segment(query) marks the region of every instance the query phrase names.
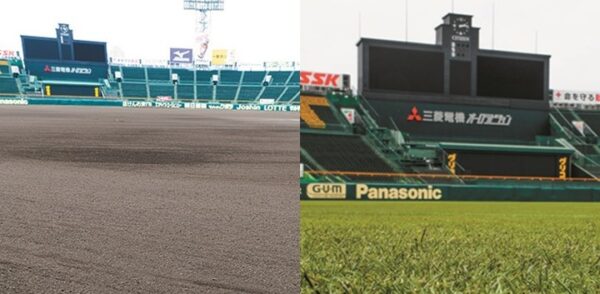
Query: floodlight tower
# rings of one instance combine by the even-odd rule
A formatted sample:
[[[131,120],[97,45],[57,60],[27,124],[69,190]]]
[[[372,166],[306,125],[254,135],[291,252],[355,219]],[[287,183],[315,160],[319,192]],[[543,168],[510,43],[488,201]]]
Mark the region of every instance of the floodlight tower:
[[[184,9],[189,10],[198,11],[198,19],[196,25],[196,43],[199,47],[195,50],[199,50],[197,56],[199,60],[204,60],[206,52],[208,48],[209,42],[209,36],[210,14],[213,11],[224,11],[224,0],[184,0]]]

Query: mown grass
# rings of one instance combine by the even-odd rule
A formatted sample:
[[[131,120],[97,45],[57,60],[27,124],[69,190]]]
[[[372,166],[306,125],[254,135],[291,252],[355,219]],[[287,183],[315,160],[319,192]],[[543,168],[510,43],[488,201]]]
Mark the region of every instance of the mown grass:
[[[447,293],[452,292],[473,293],[600,293],[600,203],[574,203],[408,202],[305,202],[301,202],[301,289],[303,293]]]

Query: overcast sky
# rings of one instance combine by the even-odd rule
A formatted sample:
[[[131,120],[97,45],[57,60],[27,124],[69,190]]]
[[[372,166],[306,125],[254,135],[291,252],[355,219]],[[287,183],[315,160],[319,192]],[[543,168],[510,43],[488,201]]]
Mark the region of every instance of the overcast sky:
[[[183,11],[183,0],[105,0],[101,1],[47,0],[18,0],[3,4],[4,12],[0,18],[0,50],[21,50],[20,35],[29,35],[55,37],[55,29],[58,23],[68,23],[73,30],[75,39],[103,41],[107,42],[109,56],[118,49],[128,58],[168,59],[169,47],[193,48],[196,17],[192,11]],[[299,61],[300,0],[225,0],[225,11],[215,13],[212,18],[211,42],[207,56],[210,56],[210,49],[235,49],[239,61],[250,63],[266,61]]]
[[[556,89],[591,90],[600,91],[600,0],[579,0],[575,1],[557,0],[454,0],[454,12],[473,15],[473,25],[480,28],[480,48],[492,49],[492,10],[495,2],[495,28],[494,49],[535,53],[535,35],[538,31],[537,52],[550,55],[550,87]],[[352,83],[356,86],[357,58],[357,49],[355,45],[359,38],[359,32],[364,37],[402,40],[406,40],[405,28],[405,0],[301,0],[301,60],[303,69],[329,72],[350,73],[353,78]],[[452,0],[408,0],[408,41],[433,44],[435,40],[435,27],[442,23],[441,17],[452,10]]]

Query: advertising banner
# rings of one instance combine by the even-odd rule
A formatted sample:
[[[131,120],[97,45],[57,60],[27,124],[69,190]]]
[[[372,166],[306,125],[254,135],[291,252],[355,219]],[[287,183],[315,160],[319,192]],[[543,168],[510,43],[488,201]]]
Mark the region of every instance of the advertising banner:
[[[82,80],[98,82],[99,79],[107,79],[108,65],[103,65],[87,63],[71,62],[65,62],[55,61],[57,62],[38,61],[26,60],[26,66],[30,74],[36,76],[40,79],[57,80]]]
[[[304,71],[300,71],[300,82],[302,86],[324,87],[329,88],[342,89],[344,88],[343,81],[343,75],[339,74],[326,73],[318,72]]]
[[[542,182],[525,186],[511,185],[457,185],[443,184],[417,185],[386,183],[320,183],[301,183],[301,200],[342,200],[365,201],[428,201],[432,202],[439,201],[571,201],[600,201],[600,186],[594,183],[587,184],[577,183],[573,184],[565,183],[561,185],[552,185]]]
[[[19,51],[11,50],[1,50],[0,48],[0,59],[19,59],[20,57]]]
[[[211,59],[212,65],[224,65],[228,63],[228,50],[224,49],[215,49],[213,50],[212,51],[212,57]]]
[[[188,48],[170,48],[170,58],[169,60],[171,64],[187,64],[192,63],[193,59],[193,50]]]
[[[449,104],[387,100],[376,100],[372,99],[368,101],[378,115],[377,117],[378,123],[382,126],[394,129],[397,127],[400,131],[408,133],[415,138],[433,138],[447,140],[453,140],[457,138],[474,138],[496,140],[518,140],[533,141],[537,135],[549,134],[547,110],[535,110],[513,109],[501,107]]]
[[[554,90],[553,95],[552,102],[559,104],[569,104],[592,105],[600,105],[600,92],[585,92],[581,91],[561,90]]]

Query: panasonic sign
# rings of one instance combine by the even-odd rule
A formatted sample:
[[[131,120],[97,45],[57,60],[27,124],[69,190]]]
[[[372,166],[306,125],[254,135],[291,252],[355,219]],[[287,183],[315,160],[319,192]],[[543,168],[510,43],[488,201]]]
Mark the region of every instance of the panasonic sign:
[[[400,188],[370,187],[366,184],[356,184],[356,199],[359,200],[365,198],[371,200],[441,200],[443,196],[442,190],[429,185],[422,188],[408,188],[404,187]]]

